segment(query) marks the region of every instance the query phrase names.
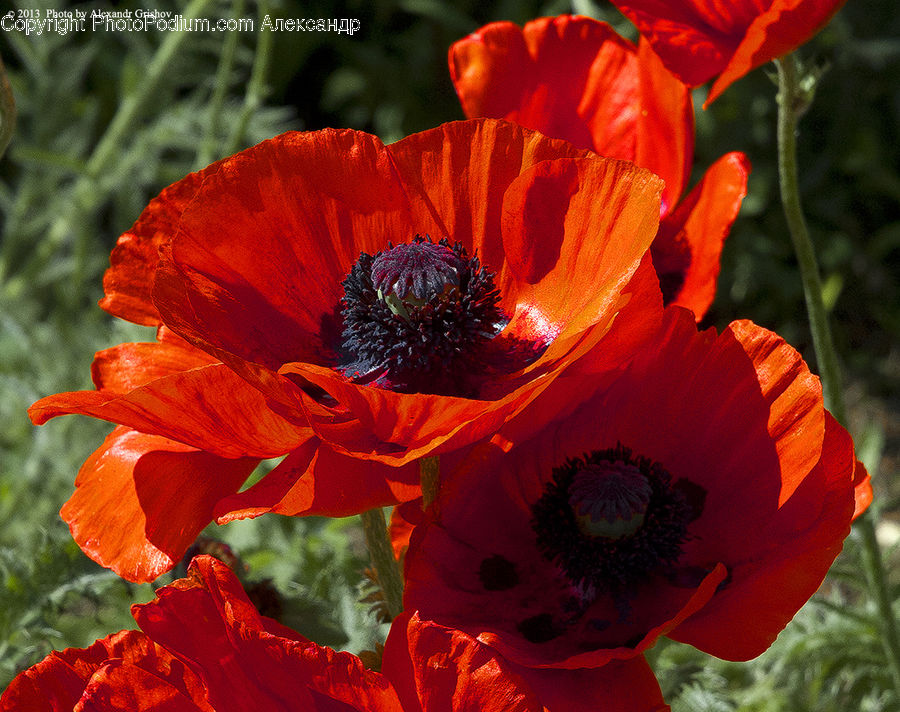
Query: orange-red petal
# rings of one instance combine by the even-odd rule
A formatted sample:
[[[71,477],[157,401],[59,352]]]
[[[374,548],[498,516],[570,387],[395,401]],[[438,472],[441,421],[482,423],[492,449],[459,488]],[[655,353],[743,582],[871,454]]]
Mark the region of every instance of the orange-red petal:
[[[339,653],[306,641],[300,636],[284,637],[290,632],[282,626],[270,632],[265,621],[252,605],[232,572],[223,564],[210,557],[203,556],[194,558],[186,578],[158,591],[157,599],[147,604],[133,606],[132,611],[141,628],[153,639],[191,667],[205,681],[211,706],[216,710],[247,709],[310,709],[322,712],[344,708],[339,703],[370,712],[401,712],[401,707],[389,682],[379,674],[366,670],[359,659],[347,653]]]
[[[728,235],[746,194],[750,166],[745,154],[734,152],[724,155],[708,169],[701,180],[675,209],[661,220],[659,231],[651,249],[655,266],[667,301],[690,309],[700,321],[714,299],[720,266],[720,257],[724,241]]]
[[[416,613],[405,612],[395,620],[385,644],[382,671],[392,682],[399,696],[405,712],[429,712],[439,710],[450,712],[542,712],[546,709],[540,698],[531,690],[514,667],[488,647],[462,632],[421,620]]]
[[[509,22],[492,23],[452,45],[449,54],[450,73],[466,116],[504,118],[606,156],[633,161],[664,179],[666,184],[663,196],[663,213],[675,206],[690,173],[693,147],[693,110],[689,90],[662,65],[649,47],[636,48],[607,25],[585,17],[561,16],[537,19],[520,28]]]
[[[215,513],[218,523],[253,517],[270,512],[290,516],[307,516],[312,515],[337,517],[348,516],[377,507],[384,507],[411,500],[421,496],[418,466],[414,463],[399,467],[391,467],[380,463],[349,457],[336,452],[316,439],[312,439],[290,454],[259,482],[244,491],[224,498],[217,504]]]
[[[739,0],[727,3],[696,0],[674,3],[663,0],[613,0],[614,4],[636,24],[642,35],[648,39],[667,67],[689,85],[697,86],[718,75],[707,100],[707,105],[721,94],[725,88],[754,68],[786,54],[809,40],[843,4],[844,0]]]
[[[203,528],[213,520],[213,507],[219,499],[236,492],[258,463],[252,459],[225,459],[161,437],[118,426],[85,462],[75,481],[76,490],[60,512],[62,518],[68,523],[74,539],[88,556],[128,580],[139,582],[151,581],[177,564]]]
[[[767,547],[751,544],[730,567],[730,581],[705,608],[683,623],[671,634],[672,638],[689,643],[715,656],[733,660],[748,660],[764,652],[803,604],[815,593],[842,547],[844,538],[849,534],[854,508],[854,499],[851,487],[855,462],[850,435],[827,413],[825,437],[819,461],[773,516],[759,520],[758,526],[766,531]],[[722,634],[723,626],[727,626],[728,636]]]
[[[161,325],[161,318],[152,300],[151,291],[158,261],[158,249],[174,236],[182,212],[197,192],[205,177],[218,170],[219,163],[214,163],[201,171],[190,174],[183,179],[169,186],[148,204],[133,226],[119,237],[110,257],[111,266],[107,269],[103,279],[105,296],[98,302],[102,309],[118,317],[140,324],[156,326]]]
[[[736,50],[711,88],[704,108],[716,99],[729,85],[755,68],[789,53],[809,40],[829,21],[846,0],[775,0],[767,11],[753,20]]]
[[[194,712],[198,709],[212,712],[208,706],[202,704],[203,694],[202,682],[179,661],[139,631],[122,631],[99,640],[84,650],[72,648],[50,654],[39,663],[19,674],[9,685],[0,699],[0,711],[7,712],[26,710],[37,712],[68,712],[82,708],[79,702],[97,674],[102,678],[104,669],[110,660],[116,660],[119,664],[153,677],[188,700],[194,699],[201,702],[201,707],[183,708]]]
[[[160,436],[228,458],[250,457],[265,458],[285,454],[309,439],[309,429],[286,421],[271,410],[262,394],[220,362],[165,375],[123,393],[100,391],[81,391],[56,394],[42,399],[30,407],[29,414],[33,422],[39,425],[56,416],[67,414],[83,414],[120,424],[147,433]],[[109,371],[108,359],[123,359],[127,362],[136,352],[127,348],[100,352],[101,374]],[[127,373],[113,379],[116,388],[131,380]],[[135,381],[141,381],[146,374],[135,372]]]

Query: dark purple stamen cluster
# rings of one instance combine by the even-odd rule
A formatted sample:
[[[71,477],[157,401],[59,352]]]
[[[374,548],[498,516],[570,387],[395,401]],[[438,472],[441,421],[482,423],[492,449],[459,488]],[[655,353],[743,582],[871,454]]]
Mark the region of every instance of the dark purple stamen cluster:
[[[426,237],[416,236],[411,243],[393,246],[373,256],[363,252],[343,283],[345,294],[342,304],[343,325],[340,370],[350,378],[398,391],[471,395],[473,377],[482,374],[487,362],[486,349],[508,321],[499,306],[500,296],[494,285],[494,274],[481,266],[477,256],[470,258],[460,243],[451,246],[446,237],[436,244]]]
[[[542,496],[532,508],[532,525],[539,547],[546,558],[557,563],[572,583],[581,589],[618,594],[642,581],[651,573],[667,574],[675,568],[688,534],[688,526],[700,513],[705,492],[694,483],[672,482],[671,476],[660,464],[633,454],[629,448],[619,445],[610,449],[592,452],[554,469],[552,481],[548,483]],[[623,487],[634,488],[630,493],[622,491]],[[596,484],[589,481],[593,475],[597,478]]]

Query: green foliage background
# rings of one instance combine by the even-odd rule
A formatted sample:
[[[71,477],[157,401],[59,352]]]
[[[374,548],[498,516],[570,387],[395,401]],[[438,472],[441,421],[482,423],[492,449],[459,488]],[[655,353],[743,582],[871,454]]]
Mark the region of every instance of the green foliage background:
[[[488,7],[473,0],[364,0],[292,2],[199,0],[186,4],[118,2],[116,8],[194,11],[201,17],[272,17],[359,18],[362,29],[352,37],[330,33],[234,33],[184,34],[92,32],[27,37],[17,32],[0,32],[0,48],[18,108],[18,127],[0,167],[0,586],[0,686],[53,649],[85,645],[104,634],[133,625],[127,606],[153,597],[153,587],[128,584],[89,561],[72,542],[56,512],[71,493],[75,472],[109,429],[105,423],[71,416],[34,429],[24,415],[28,404],[49,393],[91,387],[88,368],[94,351],[125,341],[153,340],[151,331],[111,319],[96,306],[110,248],[155,193],[193,169],[285,130],[350,127],[372,131],[387,142],[462,116],[446,69],[446,50],[452,42],[493,19],[523,22],[542,15],[576,12],[604,19],[632,38],[635,32],[607,2],[506,0]],[[900,246],[900,20],[891,3],[850,2],[802,53],[805,58],[830,67],[800,128],[801,178],[807,215],[824,271],[825,290],[847,379],[858,449],[875,477],[889,572],[898,559],[889,539],[898,518],[897,453],[900,310],[897,263]],[[858,541],[852,536],[821,592],[804,608],[768,653],[748,664],[724,663],[676,643],[659,643],[650,656],[674,710],[897,710],[878,637],[880,623],[863,589]],[[697,119],[696,175],[727,150],[745,150],[754,165],[749,196],[725,249],[719,294],[707,322],[720,328],[735,318],[749,318],[784,335],[814,364],[798,277],[777,196],[774,86],[764,68],[743,79]],[[282,598],[283,620],[319,642],[360,652],[383,638],[384,630],[360,601],[365,553],[355,520],[263,518],[208,530],[231,546],[247,566],[246,583],[270,579]],[[105,8],[112,5],[30,0],[0,8]],[[900,576],[889,575],[894,600],[900,599]]]

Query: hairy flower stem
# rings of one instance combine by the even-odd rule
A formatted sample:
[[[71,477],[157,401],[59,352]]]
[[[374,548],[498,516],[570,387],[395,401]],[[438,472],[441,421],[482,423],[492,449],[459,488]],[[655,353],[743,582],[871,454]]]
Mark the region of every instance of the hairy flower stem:
[[[403,582],[399,567],[394,555],[382,508],[376,508],[360,514],[367,545],[377,577],[378,583],[384,595],[384,599],[388,612],[393,620],[402,610]]]
[[[825,405],[839,422],[846,425],[846,412],[843,396],[841,375],[822,295],[822,285],[814,248],[810,238],[801,206],[797,166],[796,136],[798,120],[807,107],[811,98],[810,92],[802,87],[796,59],[792,54],[775,61],[779,80],[778,107],[778,160],[781,198],[790,234],[799,265],[815,352],[823,388]],[[864,566],[870,593],[879,610],[882,627],[882,641],[892,672],[897,691],[900,696],[900,638],[885,577],[882,557],[875,533],[874,516],[871,509],[856,519],[855,526],[862,534]]]
[[[440,486],[439,463],[439,456],[423,457],[419,461],[420,479],[423,496],[423,509],[425,509],[437,498]]]

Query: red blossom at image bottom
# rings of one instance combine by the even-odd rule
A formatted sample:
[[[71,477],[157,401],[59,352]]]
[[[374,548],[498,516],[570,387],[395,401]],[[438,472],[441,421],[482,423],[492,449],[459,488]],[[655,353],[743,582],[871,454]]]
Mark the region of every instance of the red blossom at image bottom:
[[[381,672],[366,669],[358,657],[317,645],[257,612],[227,566],[207,555],[193,560],[186,577],[158,590],[155,601],[131,607],[141,630],[115,633],[86,648],[56,652],[16,677],[0,699],[0,712],[26,709],[35,712],[234,712],[258,709],[291,712],[549,712],[595,708],[596,703],[613,712],[649,712],[665,709],[654,675],[642,659],[611,665],[607,671],[553,671],[529,684],[511,664],[468,635],[423,620],[408,611],[394,621],[384,649]]]

